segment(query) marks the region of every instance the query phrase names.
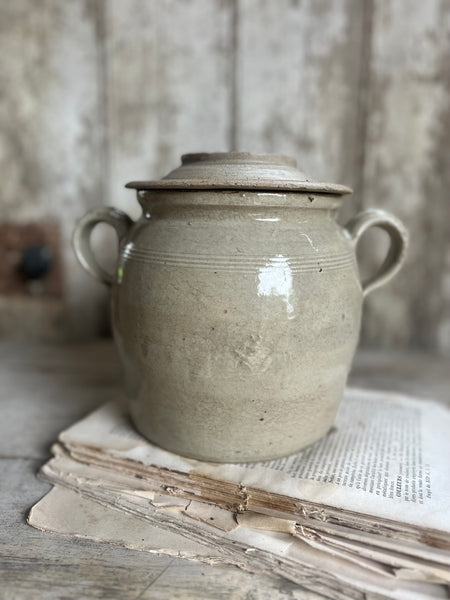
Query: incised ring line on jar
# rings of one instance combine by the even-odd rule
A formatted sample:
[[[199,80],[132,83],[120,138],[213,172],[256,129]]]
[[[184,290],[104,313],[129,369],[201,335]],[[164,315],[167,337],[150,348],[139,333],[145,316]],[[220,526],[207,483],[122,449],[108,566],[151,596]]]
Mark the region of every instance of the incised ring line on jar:
[[[281,155],[256,155],[245,153],[183,155],[181,166],[159,181],[129,183],[126,187],[135,188],[144,213],[136,223],[118,209],[106,207],[90,210],[77,225],[73,240],[77,259],[90,274],[112,287],[112,329],[123,364],[132,418],[138,430],[151,441],[171,451],[193,458],[223,462],[243,462],[271,459],[294,453],[325,435],[334,421],[358,340],[363,297],[392,278],[404,261],[408,235],[399,219],[379,209],[361,212],[342,229],[336,222],[336,212],[348,187],[311,181],[295,167],[295,160]],[[378,272],[361,286],[354,248],[369,227],[383,228],[390,237],[390,249]],[[90,232],[99,222],[109,223],[117,232],[120,248],[116,272],[108,273],[98,265],[90,245]]]

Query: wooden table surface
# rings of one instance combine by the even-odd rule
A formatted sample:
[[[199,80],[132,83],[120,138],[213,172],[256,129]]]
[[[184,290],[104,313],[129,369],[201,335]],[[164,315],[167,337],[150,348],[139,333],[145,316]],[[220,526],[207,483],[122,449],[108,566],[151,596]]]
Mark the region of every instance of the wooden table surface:
[[[76,599],[165,600],[169,599],[222,600],[315,600],[320,597],[289,582],[267,575],[247,573],[233,567],[208,566],[203,564],[130,550],[121,547],[40,532],[26,525],[25,518],[31,506],[49,490],[48,485],[36,479],[35,472],[49,456],[49,449],[59,432],[114,395],[121,383],[121,369],[111,342],[98,342],[86,345],[48,346],[0,342],[1,393],[0,449],[0,598],[6,600],[27,600],[31,598]],[[354,385],[410,392],[423,397],[433,397],[448,402],[450,386],[450,360],[440,357],[418,354],[396,354],[364,351],[357,355],[350,382]]]

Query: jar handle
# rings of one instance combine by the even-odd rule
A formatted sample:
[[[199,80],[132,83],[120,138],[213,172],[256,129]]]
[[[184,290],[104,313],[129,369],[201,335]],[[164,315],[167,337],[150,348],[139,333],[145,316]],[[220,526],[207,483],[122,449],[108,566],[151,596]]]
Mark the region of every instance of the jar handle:
[[[387,232],[390,238],[390,247],[386,257],[382,264],[376,273],[368,279],[362,283],[363,297],[372,291],[388,282],[399,270],[405,261],[408,244],[408,233],[401,221],[386,211],[377,209],[370,209],[360,213],[350,220],[344,228],[344,231],[351,241],[355,249],[364,232],[371,227],[378,227]]]
[[[115,279],[114,273],[109,273],[99,265],[94,255],[90,242],[91,233],[95,226],[100,223],[105,223],[111,225],[116,231],[120,245],[134,221],[125,213],[112,207],[101,207],[90,210],[80,219],[75,228],[72,240],[75,253],[78,260],[84,269],[91,275],[100,281],[110,286],[112,285]]]

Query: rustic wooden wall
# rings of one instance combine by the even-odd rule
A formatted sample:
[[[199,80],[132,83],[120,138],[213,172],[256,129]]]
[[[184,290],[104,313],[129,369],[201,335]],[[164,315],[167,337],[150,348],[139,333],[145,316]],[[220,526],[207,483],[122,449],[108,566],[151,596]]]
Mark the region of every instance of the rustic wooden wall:
[[[104,111],[102,89],[102,69],[97,8],[95,3],[84,3],[77,0],[18,0],[14,2],[0,2],[0,130],[1,134],[0,169],[2,176],[0,191],[0,218],[3,223],[57,223],[60,229],[61,249],[64,265],[64,297],[41,297],[39,293],[21,296],[0,296],[0,330],[6,335],[19,335],[57,339],[61,337],[86,336],[98,330],[103,319],[105,290],[81,273],[70,247],[70,239],[75,219],[86,209],[104,201]]]
[[[349,184],[356,190],[343,209],[342,222],[360,208],[376,205],[387,208],[402,218],[411,231],[411,247],[407,266],[394,282],[367,298],[362,339],[366,345],[432,348],[450,354],[450,0],[430,0],[413,3],[382,0],[89,0],[3,0],[0,4],[0,84],[3,96],[0,105],[0,125],[4,140],[0,157],[3,179],[0,197],[3,221],[25,222],[52,219],[60,224],[66,278],[63,298],[0,297],[0,331],[63,337],[95,335],[105,326],[106,292],[76,266],[68,243],[74,220],[93,204],[110,203],[138,216],[134,195],[122,187],[130,179],[159,177],[176,165],[182,152],[238,149],[260,152],[285,152],[296,157],[303,169],[320,179]],[[386,249],[382,236],[373,235],[361,246],[361,268],[365,273],[375,269]]]

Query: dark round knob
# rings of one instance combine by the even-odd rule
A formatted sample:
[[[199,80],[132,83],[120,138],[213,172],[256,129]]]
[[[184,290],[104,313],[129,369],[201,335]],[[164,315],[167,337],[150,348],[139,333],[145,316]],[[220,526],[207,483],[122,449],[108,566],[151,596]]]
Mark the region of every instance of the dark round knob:
[[[50,248],[47,246],[42,244],[40,245],[34,245],[26,247],[23,252],[20,266],[20,270],[27,279],[38,279],[44,277],[50,269],[52,264],[52,257]]]

